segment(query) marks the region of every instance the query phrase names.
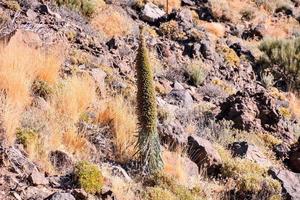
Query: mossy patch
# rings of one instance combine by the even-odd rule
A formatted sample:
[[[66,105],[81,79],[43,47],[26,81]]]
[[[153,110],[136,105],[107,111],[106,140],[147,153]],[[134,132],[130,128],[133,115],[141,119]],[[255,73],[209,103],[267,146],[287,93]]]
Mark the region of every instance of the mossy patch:
[[[82,161],[76,164],[74,174],[79,186],[89,193],[94,194],[101,191],[102,188],[104,183],[104,179],[100,170],[97,166],[86,161]]]

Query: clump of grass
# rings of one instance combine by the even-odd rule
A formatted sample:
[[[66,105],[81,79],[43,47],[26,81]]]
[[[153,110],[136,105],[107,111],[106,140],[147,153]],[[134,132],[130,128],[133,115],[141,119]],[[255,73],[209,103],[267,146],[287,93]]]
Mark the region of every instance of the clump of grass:
[[[273,75],[275,81],[280,80],[285,81],[288,86],[287,90],[295,91],[300,90],[299,86],[300,80],[300,67],[299,63],[300,61],[299,56],[300,38],[291,39],[290,40],[284,39],[268,39],[262,42],[259,48],[264,54],[261,56],[260,61],[263,67],[262,71],[269,70]]]
[[[115,148],[116,152],[115,153],[117,158],[119,162],[125,162],[131,159],[135,152],[134,150],[134,146],[136,142],[137,124],[137,118],[134,112],[134,108],[130,104],[126,102],[122,96],[118,96],[109,100],[103,104],[103,106],[99,113],[97,117],[97,122],[103,125],[110,125],[113,133],[114,143]]]
[[[166,189],[164,189],[160,187],[152,187],[148,188],[145,195],[145,199],[148,200],[175,200],[177,199],[175,195],[173,193]]]
[[[217,79],[213,79],[212,82],[212,84],[219,87],[220,89],[226,93],[226,94],[231,95],[235,93],[236,93],[236,89],[232,86],[227,83],[226,82],[216,78]]]
[[[206,77],[207,73],[203,66],[203,64],[202,60],[193,60],[186,70],[187,75],[189,76],[190,81],[193,85],[198,86],[201,84],[202,84]]]
[[[19,142],[24,145],[25,149],[26,148],[31,144],[29,143],[32,143],[38,139],[38,135],[35,131],[28,129],[18,129],[16,133],[18,142]]]
[[[82,161],[78,163],[77,163],[75,167],[74,174],[79,186],[89,193],[94,194],[98,192],[101,192],[104,182],[104,179],[100,170],[97,166],[86,161]]]
[[[280,115],[287,119],[290,119],[292,116],[292,114],[290,110],[288,110],[290,109],[285,107],[282,107],[278,108],[278,111]]]
[[[201,190],[199,193],[199,190],[195,188],[194,189],[190,189],[185,186],[178,184],[174,178],[168,175],[160,173],[152,177],[152,181],[154,182],[154,187],[150,188],[148,188],[149,193],[158,197],[164,194],[168,194],[171,199],[175,196],[175,199],[196,200],[202,199],[201,198]],[[152,193],[156,191],[158,193]],[[159,198],[157,199],[160,200]]]
[[[102,33],[109,39],[114,36],[124,36],[130,34],[134,28],[134,24],[133,20],[124,13],[113,6],[107,5],[102,8],[95,16],[92,20],[91,22],[94,27]]]
[[[105,4],[103,1],[103,0],[66,0],[56,0],[56,3],[60,6],[64,5],[72,9],[76,10],[80,12],[86,16],[90,17],[96,12],[98,7],[101,5]]]
[[[242,19],[248,21],[250,21],[255,18],[255,10],[254,10],[250,8],[246,8],[246,9],[241,10],[240,14],[242,15]]]
[[[58,113],[75,123],[76,121],[77,123],[82,113],[95,101],[96,95],[96,89],[95,84],[91,77],[87,75],[81,76],[73,76],[68,78],[64,80],[56,87],[55,91],[51,100],[51,104],[55,109]]]

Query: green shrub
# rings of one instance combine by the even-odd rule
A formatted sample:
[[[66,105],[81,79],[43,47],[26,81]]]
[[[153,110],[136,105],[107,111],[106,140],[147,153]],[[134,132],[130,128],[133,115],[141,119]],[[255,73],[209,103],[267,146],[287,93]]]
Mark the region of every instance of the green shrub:
[[[284,80],[288,85],[289,90],[300,90],[300,37],[295,39],[288,40],[284,39],[269,39],[262,42],[259,48],[264,54],[260,59],[260,63],[262,66],[262,71],[270,70],[274,77],[275,81]]]
[[[158,134],[157,129],[157,109],[155,91],[153,80],[153,73],[152,69],[150,65],[148,51],[143,34],[143,30],[141,29],[140,39],[140,43],[136,60],[137,82],[138,91],[137,92],[137,109],[139,125],[138,145],[139,149],[140,159],[142,164],[146,171],[152,174],[157,172],[161,170],[163,166],[163,163],[161,155],[161,148]]]
[[[86,192],[94,194],[101,191],[102,188],[104,183],[104,179],[101,172],[97,166],[86,161],[82,161],[76,164],[74,174],[79,186],[85,190]]]
[[[99,4],[104,2],[101,0],[56,0],[57,4],[60,6],[64,5],[72,9],[79,11],[86,16],[90,17],[95,13],[97,9]]]

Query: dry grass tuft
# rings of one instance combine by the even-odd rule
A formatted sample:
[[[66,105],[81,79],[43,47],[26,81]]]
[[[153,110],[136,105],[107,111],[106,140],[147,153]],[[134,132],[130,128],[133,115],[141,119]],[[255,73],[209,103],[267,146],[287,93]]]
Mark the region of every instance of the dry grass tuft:
[[[133,22],[126,14],[119,11],[119,10],[112,6],[107,5],[97,13],[91,22],[93,26],[101,32],[105,34],[106,37],[110,38],[114,36],[123,36],[131,33],[133,29]]]
[[[96,89],[94,81],[87,74],[82,76],[75,76],[68,78],[62,82],[58,86],[56,91],[52,100],[52,104],[56,111],[63,116],[70,120],[74,123],[78,121],[81,115],[96,98]]]
[[[135,113],[135,109],[124,100],[122,96],[117,96],[116,98],[110,99],[105,103],[104,103],[102,108],[98,115],[97,120],[99,124],[105,125],[109,124],[113,132],[116,157],[121,162],[125,162],[132,158],[134,151],[134,146],[136,142],[137,121]]]
[[[66,132],[64,132],[62,137],[63,141],[62,142],[68,152],[71,153],[77,157],[83,158],[87,158],[89,157],[90,149],[89,143],[86,138],[85,138],[79,134],[74,130],[70,130]]]
[[[23,42],[15,43],[13,42],[4,47],[0,47],[0,57],[1,61],[0,66],[0,89],[2,92],[2,100],[1,104],[2,110],[1,116],[6,133],[7,140],[11,145],[14,141],[15,137],[15,131],[19,124],[18,123],[21,114],[27,105],[28,106],[31,102],[31,85],[35,79],[39,79],[51,82],[58,76],[58,72],[61,62],[61,58],[52,52],[46,53],[40,49],[30,47]]]

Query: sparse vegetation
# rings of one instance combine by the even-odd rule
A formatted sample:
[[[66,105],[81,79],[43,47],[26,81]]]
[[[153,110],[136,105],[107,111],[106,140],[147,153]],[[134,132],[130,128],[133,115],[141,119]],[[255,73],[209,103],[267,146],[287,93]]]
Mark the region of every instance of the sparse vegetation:
[[[288,90],[299,90],[300,81],[299,76],[300,78],[300,58],[299,60],[300,39],[298,38],[290,40],[281,39],[283,40],[276,39],[272,40],[272,39],[265,40],[259,47],[264,54],[261,58],[260,62],[261,62],[263,69],[261,70],[269,70],[273,73],[275,81],[284,80],[288,86]]]
[[[222,173],[225,177],[229,177],[233,178],[237,180],[237,191],[245,193],[251,192],[250,193],[256,194],[260,192],[264,192],[270,197],[274,195],[280,194],[281,190],[281,185],[278,181],[273,179],[267,175],[267,169],[252,161],[245,159],[236,158],[232,158],[232,157],[228,151],[219,146],[216,146],[219,152],[223,162]]]
[[[82,161],[78,163],[77,163],[75,167],[75,172],[74,170],[75,177],[80,187],[84,189],[86,192],[94,194],[101,191],[103,186],[104,180],[104,179],[100,170],[97,166],[86,161]]]
[[[4,4],[10,9],[16,12],[20,10],[21,10],[21,8],[18,2],[19,1],[13,0],[4,0]]]

